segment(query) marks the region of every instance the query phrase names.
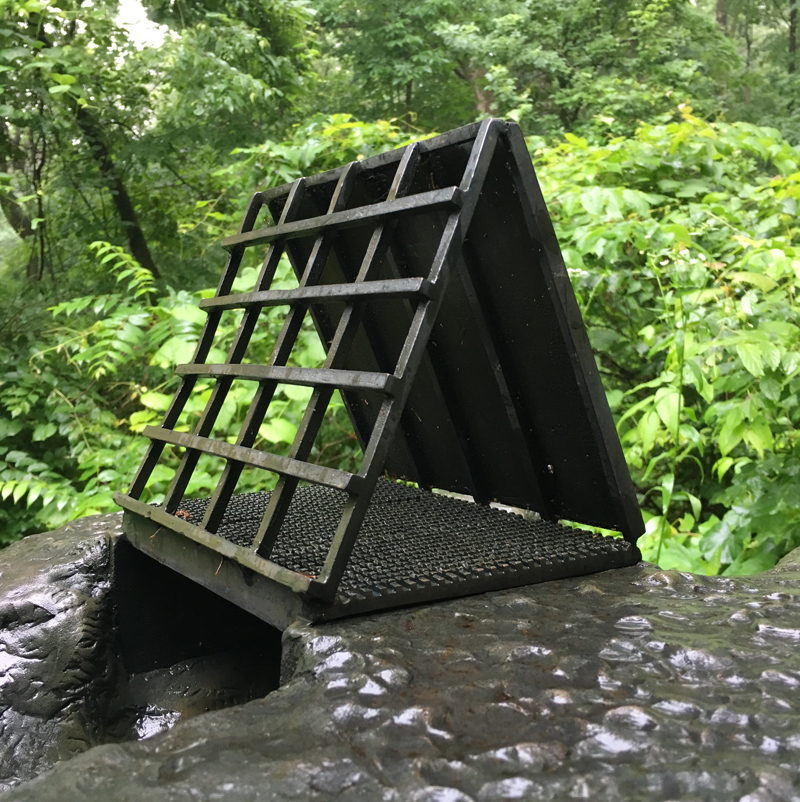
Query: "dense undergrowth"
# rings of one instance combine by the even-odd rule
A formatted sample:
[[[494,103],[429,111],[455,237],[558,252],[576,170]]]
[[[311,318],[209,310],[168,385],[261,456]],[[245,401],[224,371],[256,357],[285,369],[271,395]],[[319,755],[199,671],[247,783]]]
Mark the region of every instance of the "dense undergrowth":
[[[586,323],[648,526],[642,545],[646,559],[698,572],[736,574],[764,570],[800,542],[800,330],[796,297],[800,284],[800,154],[773,129],[746,124],[706,123],[682,106],[677,120],[642,125],[634,135],[590,142],[570,134],[557,143],[531,137],[528,142]],[[56,527],[70,518],[116,509],[110,495],[130,483],[148,441],[135,435],[148,423],[158,423],[176,385],[174,366],[189,360],[204,317],[196,303],[215,291],[153,290],[152,276],[117,246],[96,242],[86,260],[114,277],[117,284],[102,295],[79,295],[50,308],[29,302],[8,319],[0,363],[10,367],[0,378],[0,537],[3,544],[30,532]],[[198,201],[191,218],[181,223],[188,234],[211,241],[235,229],[248,192],[408,143],[408,135],[389,122],[361,123],[342,115],[311,120],[290,140],[242,150],[221,177],[229,187],[223,212],[214,199]],[[359,450],[339,398],[330,409],[313,459],[334,467],[353,468]],[[271,450],[287,449],[309,391],[283,387],[275,412],[258,435]],[[235,433],[255,390],[241,388],[230,394],[222,416]],[[294,364],[315,366],[324,354],[309,323],[293,356]],[[278,310],[263,314],[253,348],[266,349],[277,332]],[[213,467],[196,471],[189,492],[208,495],[218,478]],[[210,392],[210,385],[188,408],[182,427],[192,427]],[[169,463],[157,474],[149,500],[165,492]],[[220,347],[230,343],[239,321],[226,321]],[[204,258],[222,267],[223,253],[211,247]],[[256,265],[247,264],[239,280],[246,286]],[[290,268],[283,263],[278,281],[290,281]]]

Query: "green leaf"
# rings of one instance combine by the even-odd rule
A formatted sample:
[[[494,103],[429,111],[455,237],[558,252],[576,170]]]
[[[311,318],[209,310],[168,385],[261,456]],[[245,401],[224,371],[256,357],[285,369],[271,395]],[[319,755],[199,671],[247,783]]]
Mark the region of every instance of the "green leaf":
[[[674,474],[671,473],[664,476],[661,484],[659,487],[662,497],[662,515],[666,517],[672,500],[675,478]]]
[[[670,387],[666,388],[661,388],[656,395],[656,409],[658,414],[666,429],[674,435],[678,422],[678,414],[680,406],[680,396],[675,388]]]
[[[711,191],[711,187],[707,182],[697,179],[690,179],[682,183],[675,193],[678,198],[688,198],[707,194]]]
[[[593,187],[587,191],[584,191],[581,195],[580,201],[585,210],[594,216],[598,216],[602,214],[605,205],[605,201],[602,188],[597,187]]]
[[[736,350],[746,370],[755,377],[759,378],[764,375],[764,370],[761,349],[757,345],[750,343],[740,343],[736,345]]]
[[[749,284],[757,287],[766,293],[779,286],[774,280],[763,274],[745,271],[739,271],[730,274],[731,283],[740,283]]]
[[[764,417],[760,417],[750,425],[745,431],[743,436],[744,441],[753,447],[759,454],[762,459],[765,450],[773,448],[774,442],[772,432]]]
[[[618,389],[613,389],[615,390],[606,391],[606,396],[610,409],[614,410],[619,406],[623,398],[623,391]]]
[[[152,392],[143,393],[140,397],[141,403],[146,407],[153,410],[162,412],[167,410],[171,401],[171,396],[156,392]]]
[[[776,402],[780,400],[782,389],[781,385],[778,381],[771,377],[764,377],[759,383],[760,392],[771,401]]]
[[[273,418],[262,425],[259,430],[259,434],[267,440],[274,443],[278,443],[282,442],[289,443],[293,443],[297,430],[297,426],[283,418]]]
[[[727,456],[742,440],[746,429],[744,423],[740,423],[733,427],[723,426],[719,434],[719,445],[720,451],[723,456]]]
[[[638,424],[637,429],[641,443],[643,454],[648,454],[652,449],[654,445],[656,437],[660,429],[660,421],[659,416],[656,411],[650,411],[643,415]]]
[[[182,336],[173,336],[165,342],[151,358],[151,364],[166,367],[173,367],[177,365],[190,362],[194,354],[196,344],[192,341]]]
[[[17,483],[13,490],[12,499],[14,503],[18,503],[23,496],[24,496],[28,489],[29,482],[24,480]]]
[[[47,440],[57,433],[57,427],[54,423],[48,422],[49,423],[38,424],[34,429],[32,440],[35,442],[39,442]]]
[[[681,243],[688,246],[692,244],[691,236],[685,226],[677,224],[669,224],[661,227],[664,232],[671,235],[674,240],[677,244]]]

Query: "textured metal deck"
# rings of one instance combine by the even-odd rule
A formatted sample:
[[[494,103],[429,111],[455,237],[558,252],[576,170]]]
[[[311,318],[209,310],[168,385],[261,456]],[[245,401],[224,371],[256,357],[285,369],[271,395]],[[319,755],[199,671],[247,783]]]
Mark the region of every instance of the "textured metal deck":
[[[528,521],[520,515],[380,479],[335,602],[340,615],[506,587],[601,571],[638,562],[638,549],[626,541],[543,521]],[[321,569],[347,497],[344,493],[311,485],[298,490],[284,522],[271,559],[286,568],[314,577]],[[234,495],[217,535],[246,549],[251,544],[270,498],[270,492]],[[208,499],[184,500],[179,515],[190,523],[200,524]]]

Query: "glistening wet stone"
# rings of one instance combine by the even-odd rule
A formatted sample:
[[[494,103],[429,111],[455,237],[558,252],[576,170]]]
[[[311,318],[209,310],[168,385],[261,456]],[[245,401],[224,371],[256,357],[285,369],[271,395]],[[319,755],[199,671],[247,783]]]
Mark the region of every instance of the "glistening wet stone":
[[[800,799],[800,652],[800,555],[764,575],[744,578],[708,578],[642,566],[311,627],[297,624],[284,633],[283,686],[264,698],[180,722],[169,731],[147,740],[95,747],[7,793],[8,802],[235,800],[375,800],[423,802],[490,802],[507,799],[564,800],[738,800],[742,802],[776,802]]]

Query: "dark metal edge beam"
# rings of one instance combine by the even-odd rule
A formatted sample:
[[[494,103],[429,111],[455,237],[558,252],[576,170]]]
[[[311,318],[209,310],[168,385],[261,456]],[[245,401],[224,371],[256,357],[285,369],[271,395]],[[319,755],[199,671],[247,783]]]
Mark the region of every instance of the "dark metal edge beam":
[[[541,565],[515,568],[510,566],[492,571],[487,571],[483,578],[467,578],[455,577],[436,584],[431,583],[426,587],[409,588],[400,586],[397,591],[361,599],[343,600],[341,594],[328,606],[318,605],[312,599],[306,609],[306,617],[313,622],[325,621],[409,605],[434,602],[501,590],[560,579],[591,575],[602,571],[636,565],[642,559],[637,547],[625,542],[627,548],[609,549],[600,561],[597,555],[560,559]]]
[[[461,203],[461,193],[457,187],[445,188],[372,205],[364,206],[235,235],[222,240],[221,244],[227,251],[240,246],[247,246],[268,243],[279,238],[293,239],[300,237],[313,236],[326,231],[357,226],[369,223],[378,223],[397,216],[418,214],[441,208],[459,208]]]
[[[115,493],[113,497],[115,502],[126,510],[143,518],[152,520],[161,527],[176,532],[217,553],[220,557],[234,560],[246,568],[281,583],[296,592],[306,592],[313,583],[313,579],[258,556],[251,551],[216,535],[210,534],[201,528],[165,511],[161,508],[133,499],[121,493]],[[157,529],[153,537],[159,534]]]
[[[225,557],[205,546],[138,514],[126,511],[123,518],[123,531],[127,540],[142,553],[190,579],[280,630],[284,630],[300,617],[304,617],[303,599],[288,587],[242,565],[234,558]]]
[[[478,133],[481,122],[467,125],[432,138],[415,142],[421,154],[426,154],[445,147],[462,144],[474,139]],[[408,146],[399,148],[369,157],[360,163],[366,171],[376,170],[401,160],[403,153]],[[342,168],[338,167],[307,178],[308,186],[312,187],[337,181]],[[273,200],[288,194],[291,184],[285,184],[262,191],[261,195],[265,204],[269,204]]]

